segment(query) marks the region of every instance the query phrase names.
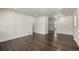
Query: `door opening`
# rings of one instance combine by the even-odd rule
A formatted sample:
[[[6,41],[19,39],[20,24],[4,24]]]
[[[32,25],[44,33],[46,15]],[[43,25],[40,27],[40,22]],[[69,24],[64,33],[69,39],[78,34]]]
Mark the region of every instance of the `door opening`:
[[[52,33],[53,32],[54,34],[55,30],[55,18],[51,16],[52,17],[48,17],[48,33]]]

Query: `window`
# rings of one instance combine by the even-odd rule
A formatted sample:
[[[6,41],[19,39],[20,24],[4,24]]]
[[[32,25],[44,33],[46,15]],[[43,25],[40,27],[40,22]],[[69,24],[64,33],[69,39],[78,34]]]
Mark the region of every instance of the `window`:
[[[77,20],[75,15],[74,17],[74,25],[76,28],[77,24]]]

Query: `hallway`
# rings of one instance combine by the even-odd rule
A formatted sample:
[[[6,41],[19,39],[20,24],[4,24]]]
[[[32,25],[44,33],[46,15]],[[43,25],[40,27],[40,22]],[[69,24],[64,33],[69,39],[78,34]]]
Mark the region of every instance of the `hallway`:
[[[0,45],[0,50],[3,51],[79,51],[79,49],[76,44],[75,41],[74,41],[72,36],[70,35],[61,34],[57,34],[57,38],[54,37],[54,33],[50,33],[46,35],[38,34],[34,33],[34,35],[27,36],[15,39],[6,41],[5,42],[1,42]]]

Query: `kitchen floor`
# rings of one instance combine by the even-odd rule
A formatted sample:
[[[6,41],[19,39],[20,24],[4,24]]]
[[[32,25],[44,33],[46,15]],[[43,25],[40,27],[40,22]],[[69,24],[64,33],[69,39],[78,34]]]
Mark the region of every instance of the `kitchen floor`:
[[[57,34],[57,38],[54,34],[54,32],[50,32],[50,33],[46,35],[34,33],[33,35],[26,36],[14,39],[3,42],[0,43],[0,51],[79,51],[78,45],[77,47],[75,40],[74,42],[72,35],[61,34]]]

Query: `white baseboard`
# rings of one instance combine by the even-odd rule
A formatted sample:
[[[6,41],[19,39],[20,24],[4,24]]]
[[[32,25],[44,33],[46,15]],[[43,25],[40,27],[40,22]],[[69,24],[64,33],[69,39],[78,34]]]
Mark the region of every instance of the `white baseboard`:
[[[45,35],[49,33],[38,32],[34,32],[34,33],[43,34]]]
[[[79,42],[75,37],[74,40],[76,43],[79,48]]]
[[[0,42],[2,42],[15,39],[20,37],[32,35],[34,33],[31,33],[23,35],[19,36],[16,36],[8,38],[6,38],[2,40],[0,40]]]

